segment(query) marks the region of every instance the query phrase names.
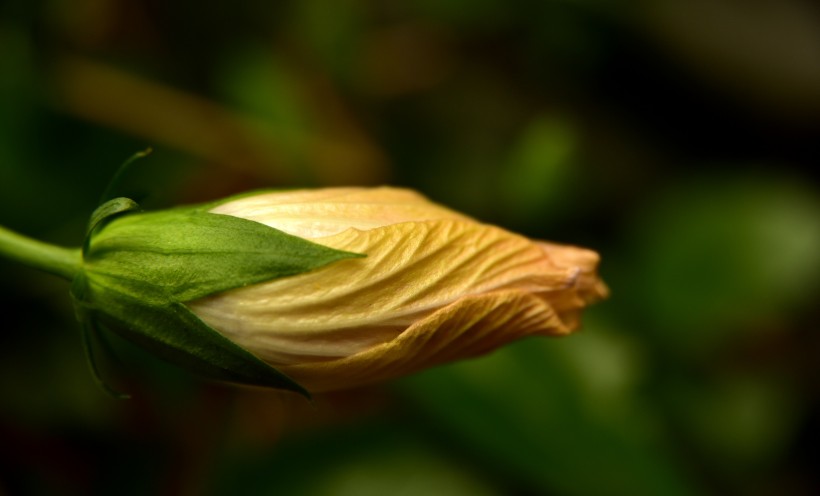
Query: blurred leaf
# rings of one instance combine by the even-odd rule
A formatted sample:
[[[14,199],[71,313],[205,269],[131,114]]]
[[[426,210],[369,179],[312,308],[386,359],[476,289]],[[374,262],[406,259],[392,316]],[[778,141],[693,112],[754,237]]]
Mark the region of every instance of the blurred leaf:
[[[501,172],[500,186],[503,190],[504,199],[503,206],[515,220],[526,223],[544,222],[551,217],[566,215],[565,208],[573,193],[578,192],[575,186],[575,165],[573,161],[577,144],[574,130],[568,122],[560,118],[540,117],[528,126],[513,149],[507,165]]]
[[[775,461],[780,457],[794,433],[792,428],[797,412],[792,388],[783,382],[759,375],[719,378],[698,387],[675,387],[676,406],[686,415],[689,431],[708,458],[707,463],[742,478],[747,476],[749,469],[757,469]]]
[[[309,496],[381,496],[387,494],[393,496],[440,495],[445,496],[488,496],[502,493],[493,489],[481,475],[469,471],[461,464],[445,456],[406,429],[406,425],[388,424],[378,421],[351,428],[344,428],[315,435],[285,440],[271,453],[246,457],[240,456],[231,461],[222,475],[213,494],[239,495],[294,494]]]
[[[778,177],[747,177],[740,180],[705,176],[660,193],[653,203],[648,203],[633,235],[635,266],[640,272],[631,275],[644,283],[640,294],[641,307],[652,320],[659,335],[684,350],[699,350],[719,345],[740,332],[769,327],[769,323],[804,305],[815,303],[814,296],[820,280],[820,205],[815,193],[804,186]]]
[[[302,38],[334,76],[343,80],[349,80],[353,66],[352,62],[359,56],[361,38],[367,27],[365,0],[357,0],[346,2],[339,2],[332,0],[303,0],[296,3],[292,25],[298,29]]]
[[[304,493],[319,496],[382,496],[388,494],[396,496],[411,496],[420,495],[475,496],[501,494],[485,486],[451,462],[443,458],[436,451],[409,446],[404,446],[397,453],[394,445],[373,449],[363,456],[352,459],[346,459],[325,471],[316,481],[315,489]]]
[[[224,98],[243,112],[259,119],[259,125],[248,127],[247,132],[254,133],[254,137],[263,142],[270,142],[280,156],[272,155],[265,158],[287,168],[291,173],[298,172],[298,169],[289,170],[296,164],[302,164],[305,160],[310,120],[305,107],[304,96],[299,90],[299,81],[274,54],[259,47],[251,47],[232,51],[230,58],[225,59],[218,73],[219,77],[217,83]]]
[[[528,483],[538,492],[560,495],[680,495],[697,494],[674,461],[653,438],[654,423],[651,412],[645,405],[639,405],[627,390],[586,388],[582,385],[590,379],[578,373],[576,358],[590,343],[576,342],[570,337],[561,341],[529,340],[507,347],[479,360],[464,362],[412,377],[405,381],[403,391],[420,405],[439,434],[461,445],[482,462]],[[631,367],[626,360],[631,354],[610,357],[618,362],[614,369]],[[613,408],[612,394],[622,394],[622,408]],[[580,348],[569,354],[564,348],[573,346]]]
[[[221,80],[218,82],[224,95],[245,113],[259,117],[278,125],[280,130],[291,133],[304,133],[307,123],[307,117],[299,89],[299,81],[275,55],[264,49],[257,47],[234,51],[219,72]]]

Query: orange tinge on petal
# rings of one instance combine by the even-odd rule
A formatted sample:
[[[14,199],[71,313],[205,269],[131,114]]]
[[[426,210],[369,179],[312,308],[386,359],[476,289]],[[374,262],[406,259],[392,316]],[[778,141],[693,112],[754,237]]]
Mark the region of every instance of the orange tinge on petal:
[[[207,323],[314,392],[348,388],[401,376],[430,366],[485,353],[511,341],[530,335],[563,335],[576,329],[581,308],[606,295],[606,288],[596,275],[598,255],[586,249],[533,241],[493,226],[485,225],[433,203],[410,191],[391,189],[338,188],[326,190],[256,195],[221,205],[214,212],[249,218],[336,249],[367,254],[366,258],[344,260],[304,274],[237,289],[191,302],[190,308]]]

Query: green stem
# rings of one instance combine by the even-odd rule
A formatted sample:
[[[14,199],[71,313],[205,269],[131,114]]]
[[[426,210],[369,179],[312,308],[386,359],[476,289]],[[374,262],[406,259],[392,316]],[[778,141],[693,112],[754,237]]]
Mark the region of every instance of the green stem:
[[[72,280],[80,269],[82,263],[81,250],[60,247],[45,243],[19,234],[0,226],[0,255],[40,270]]]

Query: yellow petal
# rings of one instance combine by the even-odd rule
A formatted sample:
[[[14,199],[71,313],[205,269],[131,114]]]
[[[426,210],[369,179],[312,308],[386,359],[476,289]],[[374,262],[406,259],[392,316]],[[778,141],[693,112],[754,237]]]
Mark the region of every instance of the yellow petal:
[[[432,366],[455,360],[481,355],[509,342],[532,334],[566,334],[569,330],[545,301],[532,294],[519,290],[503,290],[462,298],[415,323],[395,339],[348,357],[329,361],[297,364],[281,367],[281,371],[312,391],[318,392],[355,387],[398,377]]]
[[[207,323],[261,358],[276,366],[346,357],[394,339],[410,326],[434,312],[463,298],[501,290],[513,290],[535,294],[545,302],[563,300],[567,292],[576,293],[580,268],[574,265],[558,265],[539,244],[501,229],[472,221],[438,220],[425,222],[406,222],[363,231],[353,229],[314,241],[334,248],[367,254],[366,258],[343,260],[312,272],[230,291],[192,302],[189,307]],[[569,310],[584,303],[573,296],[565,305]]]
[[[210,211],[217,213],[237,216],[265,224],[291,234],[306,238],[314,238],[337,234],[349,228],[365,230],[403,222],[449,219],[458,220],[472,220],[466,216],[431,202],[421,195],[411,190],[386,187],[374,188],[355,188],[351,187],[264,193],[234,200],[218,206]]]

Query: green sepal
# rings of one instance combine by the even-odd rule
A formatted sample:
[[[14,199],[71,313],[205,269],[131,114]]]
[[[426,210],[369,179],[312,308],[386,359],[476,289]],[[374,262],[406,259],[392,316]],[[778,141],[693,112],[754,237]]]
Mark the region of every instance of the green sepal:
[[[140,207],[138,203],[128,198],[121,197],[110,200],[102,204],[94,210],[90,218],[87,226],[86,235],[82,248],[84,258],[90,248],[91,240],[95,232],[103,227],[110,221],[119,216],[139,211]]]
[[[142,294],[134,294],[127,283],[102,276],[90,276],[83,274],[75,280],[72,289],[78,316],[85,321],[84,326],[104,326],[159,356],[192,372],[214,380],[289,390],[310,397],[309,393],[299,384],[225,337],[202,321],[182,303],[170,301],[160,304],[156,301],[147,302]]]
[[[96,319],[90,318],[80,319],[83,346],[86,353],[87,362],[92,376],[99,387],[115,399],[129,399],[130,395],[119,391],[106,382],[98,365],[96,349],[104,342]]]
[[[87,228],[86,235],[91,234],[95,228],[102,226],[103,221],[110,220],[117,216],[130,212],[134,212],[140,209],[139,204],[130,198],[120,197],[105,202],[95,209],[90,218]]]
[[[147,298],[171,299],[178,302],[185,302],[220,292],[310,271],[333,262],[362,255],[331,249],[285,233],[260,223],[227,215],[214,214],[195,208],[181,208],[158,212],[134,214],[116,218],[94,236],[85,258],[85,270],[127,281],[134,293],[141,293]]]

